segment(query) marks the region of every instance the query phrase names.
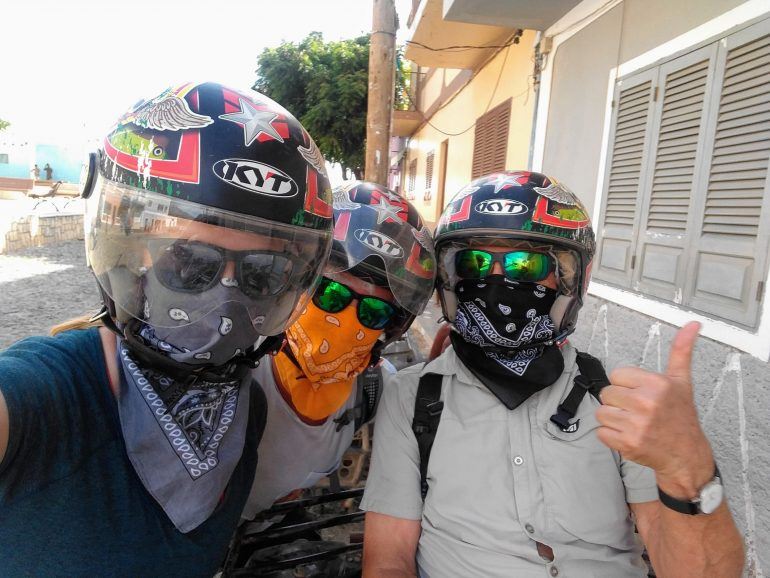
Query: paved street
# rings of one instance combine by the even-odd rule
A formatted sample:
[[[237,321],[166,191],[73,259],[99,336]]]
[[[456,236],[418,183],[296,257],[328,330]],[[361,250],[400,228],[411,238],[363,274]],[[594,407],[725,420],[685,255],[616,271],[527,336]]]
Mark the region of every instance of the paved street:
[[[62,242],[56,245],[27,249],[9,254],[0,255],[0,349],[5,348],[19,339],[31,335],[46,334],[52,325],[97,309],[100,303],[95,280],[85,264],[84,244],[82,240]]]

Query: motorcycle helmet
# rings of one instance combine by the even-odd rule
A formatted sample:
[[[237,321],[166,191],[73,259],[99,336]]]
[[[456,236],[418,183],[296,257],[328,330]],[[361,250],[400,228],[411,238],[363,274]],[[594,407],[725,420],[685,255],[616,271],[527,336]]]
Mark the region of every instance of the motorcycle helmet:
[[[444,316],[451,323],[455,322],[457,303],[455,287],[460,279],[455,269],[455,256],[460,250],[479,247],[506,247],[514,245],[550,255],[554,259],[558,295],[549,313],[557,329],[553,341],[561,341],[574,330],[577,319],[590,279],[591,265],[595,250],[594,234],[586,209],[575,195],[564,185],[542,174],[525,171],[504,171],[479,178],[468,184],[448,203],[439,220],[434,237],[438,266],[438,290]]]
[[[259,93],[234,90],[212,82],[197,84],[189,83],[169,88],[150,100],[140,102],[120,118],[87,163],[81,191],[86,200],[85,230],[88,265],[95,275],[113,327],[136,320],[158,327],[178,327],[196,322],[230,299],[244,304],[257,335],[277,335],[296,318],[311,295],[331,246],[332,198],[323,157],[303,126],[283,107]]]
[[[386,327],[380,349],[406,332],[417,315],[421,314],[433,292],[435,282],[436,262],[431,235],[414,206],[402,197],[386,188],[371,182],[351,181],[333,190],[334,219],[335,223],[332,248],[326,271],[330,273],[347,272],[387,289],[393,294],[397,312],[393,321]]]

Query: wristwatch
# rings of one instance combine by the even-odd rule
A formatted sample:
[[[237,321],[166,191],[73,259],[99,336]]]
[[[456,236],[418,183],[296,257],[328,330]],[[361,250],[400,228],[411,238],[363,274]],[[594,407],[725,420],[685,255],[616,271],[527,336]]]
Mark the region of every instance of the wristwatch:
[[[721,475],[715,464],[715,473],[713,479],[704,485],[700,490],[697,498],[690,501],[676,499],[666,493],[658,487],[659,499],[665,506],[675,511],[685,514],[693,515],[702,514],[711,514],[717,509],[724,499],[724,490],[721,479]]]

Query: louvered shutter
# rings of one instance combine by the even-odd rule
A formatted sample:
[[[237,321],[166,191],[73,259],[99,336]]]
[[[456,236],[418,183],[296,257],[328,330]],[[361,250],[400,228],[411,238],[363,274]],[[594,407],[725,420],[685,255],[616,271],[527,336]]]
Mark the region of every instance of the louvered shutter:
[[[425,183],[424,200],[431,200],[432,196],[432,183],[434,163],[435,154],[434,150],[428,153],[426,160],[426,166]]]
[[[630,286],[636,240],[638,231],[641,200],[640,190],[643,190],[652,119],[653,90],[656,70],[651,70],[629,77],[617,83],[615,91],[612,127],[610,138],[611,147],[604,180],[604,202],[600,218],[599,247],[594,271],[596,278],[626,287]]]
[[[414,199],[414,192],[416,183],[417,165],[417,158],[410,160],[408,167],[408,177],[407,192],[406,199]]]
[[[475,125],[473,158],[472,165],[472,179],[497,171],[505,170],[511,108],[511,100],[510,98],[478,118]]]
[[[768,163],[770,153],[770,21],[766,20],[728,37],[719,47],[715,81],[721,90],[710,112],[713,118],[707,169],[708,179],[699,209],[699,224],[701,228],[693,247],[688,274],[689,284],[687,288],[689,305],[718,317],[750,327],[756,327],[759,300],[763,292],[762,284],[766,274],[770,213],[768,187]]]
[[[716,53],[716,44],[695,51],[661,65],[658,74],[658,96],[655,106],[651,142],[650,175],[642,191],[642,221],[636,253],[638,265],[634,273],[635,289],[675,303],[681,303],[686,269],[686,250],[690,241],[692,199],[699,186],[699,166],[702,162],[708,110],[704,106],[709,96]]]

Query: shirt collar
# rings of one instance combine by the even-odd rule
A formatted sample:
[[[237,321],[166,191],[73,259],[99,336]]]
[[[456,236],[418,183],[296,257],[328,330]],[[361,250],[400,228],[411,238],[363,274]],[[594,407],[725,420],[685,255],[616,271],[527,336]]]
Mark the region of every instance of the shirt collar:
[[[449,345],[440,356],[426,364],[420,373],[420,377],[429,373],[433,373],[442,375],[455,376],[461,382],[465,384],[485,389],[483,384],[462,362],[456,354],[453,347]]]

